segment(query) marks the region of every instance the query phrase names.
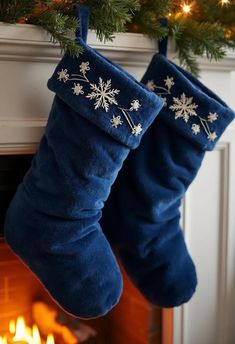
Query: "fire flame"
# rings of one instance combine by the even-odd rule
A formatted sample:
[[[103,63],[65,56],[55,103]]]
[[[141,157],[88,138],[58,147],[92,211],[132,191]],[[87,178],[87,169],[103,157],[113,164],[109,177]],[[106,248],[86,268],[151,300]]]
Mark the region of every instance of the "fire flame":
[[[7,344],[7,340],[5,336],[4,337],[0,337],[0,344]]]
[[[46,344],[55,344],[53,335],[51,334],[50,333],[47,337],[47,339]]]
[[[39,330],[36,324],[33,325],[32,328],[26,325],[25,320],[23,316],[19,316],[16,321],[12,320],[9,323],[9,332],[10,336],[6,335],[2,337],[0,335],[0,344],[22,343],[29,344],[55,344],[54,338],[53,334],[48,334],[46,341],[46,342],[41,338]]]

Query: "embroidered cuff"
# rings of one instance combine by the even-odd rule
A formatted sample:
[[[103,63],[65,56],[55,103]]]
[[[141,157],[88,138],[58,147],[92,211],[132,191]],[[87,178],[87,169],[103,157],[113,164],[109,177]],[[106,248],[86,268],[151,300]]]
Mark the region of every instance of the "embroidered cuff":
[[[142,81],[146,85],[148,89],[153,91],[163,99],[164,103],[164,110],[160,113],[159,117],[170,125],[175,127],[178,132],[194,142],[205,150],[212,150],[228,125],[235,118],[235,113],[217,96],[193,76],[168,60],[162,55],[156,54],[153,58],[146,73],[145,74]]]
[[[162,100],[134,79],[122,69],[105,58],[88,46],[81,40],[78,41],[84,47],[84,53],[77,57],[72,57],[66,54],[57,67],[53,75],[48,82],[48,88],[55,93],[65,102],[69,105],[80,115],[86,118],[117,140],[131,148],[136,148],[139,144],[142,136],[159,112],[163,106]]]

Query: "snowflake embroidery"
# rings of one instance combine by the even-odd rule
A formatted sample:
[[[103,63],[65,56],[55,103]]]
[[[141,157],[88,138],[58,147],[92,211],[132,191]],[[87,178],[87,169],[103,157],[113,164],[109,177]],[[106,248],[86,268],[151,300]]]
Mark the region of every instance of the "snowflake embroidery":
[[[164,104],[164,107],[167,107],[167,98],[160,95],[159,97],[161,98]]]
[[[180,97],[173,97],[174,104],[169,107],[175,114],[175,120],[182,118],[184,122],[188,122],[191,117],[197,118],[199,123],[200,124],[194,123],[191,126],[192,134],[197,135],[203,130],[206,134],[209,141],[215,141],[217,137],[216,131],[212,132],[209,123],[214,123],[218,118],[218,114],[215,112],[210,112],[206,119],[202,117],[196,112],[198,105],[193,102],[193,97],[186,97],[185,93],[182,93]],[[164,86],[159,86],[154,83],[154,80],[148,80],[146,87],[151,91],[155,91],[158,96],[163,100],[165,108],[167,106],[168,96],[171,95],[171,90],[175,83],[174,78],[167,75],[164,81]]]
[[[138,109],[139,109],[141,105],[140,106],[139,100],[133,100],[131,103],[130,111],[135,111],[133,110],[138,111]]]
[[[84,94],[83,87],[83,85],[82,87],[79,83],[75,84],[77,83],[74,83],[74,87],[71,89],[74,91],[73,94],[80,95],[80,94]]]
[[[80,71],[83,75],[84,74],[88,71],[90,70],[89,62],[88,61],[86,62],[82,62],[79,67],[80,67]]]
[[[164,79],[165,85],[168,89],[170,91],[173,85],[174,86],[175,85],[174,78],[172,77],[167,76],[165,80]]]
[[[139,125],[135,125],[132,130],[132,134],[136,136],[138,136],[142,131],[143,130],[141,124],[137,124]]]
[[[56,73],[59,75],[58,78],[59,81],[63,81],[64,83],[68,81],[69,80],[69,76],[68,71],[67,69],[63,69],[60,71]]]
[[[85,97],[90,99],[91,100],[95,99],[95,109],[99,108],[100,107],[104,108],[107,113],[109,109],[109,105],[113,104],[118,105],[115,96],[117,94],[121,91],[117,89],[111,89],[111,79],[105,82],[103,80],[100,76],[98,85],[90,83],[90,88],[94,91],[90,93]]]
[[[138,110],[141,106],[139,100],[133,100],[130,104],[130,106],[127,110],[127,108],[123,108],[119,107],[119,108],[122,112],[122,113],[126,120],[132,130],[132,134],[136,136],[138,136],[141,132],[143,130],[141,125],[140,123],[136,125],[133,121],[131,117],[130,112],[134,111],[138,111]]]
[[[217,113],[212,113],[210,112],[207,118],[208,122],[212,123],[216,121],[218,118],[218,117]]]
[[[157,86],[155,84],[153,80],[148,80],[147,85],[146,83],[146,87],[151,91],[155,91],[154,90]]]
[[[207,137],[209,141],[213,141],[211,142],[216,141],[214,140],[218,137],[217,136],[216,132],[211,132],[213,133],[210,132]]]
[[[167,76],[165,80],[164,78],[164,83],[166,87],[161,87],[156,85],[153,80],[148,80],[146,86],[150,91],[154,91],[156,89],[160,92],[157,92],[158,96],[160,94],[170,94],[170,92],[171,88],[175,85],[174,78],[172,77]]]
[[[112,127],[117,128],[119,128],[117,127],[123,124],[123,122],[121,119],[121,116],[115,116],[113,115],[112,119],[109,121],[112,123]]]
[[[185,93],[183,93],[180,98],[173,97],[174,104],[170,106],[170,108],[174,113],[175,111],[175,119],[181,118],[187,123],[191,115],[192,116],[197,116],[197,114],[195,111],[198,107],[199,106],[194,103],[193,102],[193,97],[186,97]]]
[[[159,86],[157,86],[154,82],[154,80],[148,80],[146,86],[150,91],[152,91],[156,90],[157,95],[162,99],[165,107],[168,105],[167,102],[167,98],[166,96],[171,94],[171,88],[175,85],[174,78],[169,76],[167,76],[165,80],[164,78],[164,83],[165,87]]]
[[[194,135],[198,135],[196,134],[200,133],[200,125],[194,123],[191,128]]]
[[[85,82],[89,83],[89,81],[86,75],[86,72],[90,70],[89,64],[88,60],[87,62],[81,62],[80,66],[79,64],[79,69],[81,73],[82,74],[71,74],[71,78],[68,80],[75,80],[83,82]]]
[[[63,81],[65,83],[68,81],[78,81],[77,83],[73,82],[73,87],[70,88],[75,96],[84,95],[84,87],[81,83],[85,83],[89,84],[90,92],[85,97],[90,100],[94,100],[94,108],[97,109],[101,107],[107,112],[109,111],[109,108],[111,104],[117,105],[119,110],[121,111],[127,123],[131,129],[131,133],[137,137],[142,131],[142,127],[140,123],[136,125],[133,121],[129,112],[138,111],[141,105],[138,99],[135,99],[131,101],[129,108],[123,108],[118,106],[119,105],[115,97],[121,91],[114,88],[113,89],[111,83],[112,83],[111,79],[105,81],[99,76],[99,83],[91,83],[87,74],[88,71],[91,70],[89,61],[82,61],[79,66],[79,72],[75,74],[68,73],[68,69],[63,69],[59,72],[57,72],[59,81]],[[112,127],[117,128],[123,124],[122,118],[120,115],[114,116],[114,114],[110,120]]]

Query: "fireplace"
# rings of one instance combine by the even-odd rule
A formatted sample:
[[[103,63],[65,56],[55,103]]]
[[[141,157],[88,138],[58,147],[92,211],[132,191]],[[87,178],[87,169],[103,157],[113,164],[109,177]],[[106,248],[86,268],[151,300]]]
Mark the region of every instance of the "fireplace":
[[[106,316],[92,321],[80,321],[73,318],[62,312],[50,297],[44,288],[33,274],[20,260],[11,250],[5,241],[3,230],[4,216],[10,201],[23,177],[30,166],[33,154],[22,154],[15,154],[0,155],[0,206],[1,210],[0,217],[1,230],[0,247],[0,344],[17,343],[44,344],[62,343],[75,344],[77,341],[66,341],[67,339],[62,337],[61,333],[54,333],[50,328],[46,330],[42,331],[44,326],[35,312],[41,306],[43,314],[43,318],[47,318],[47,323],[50,323],[51,311],[56,313],[55,321],[57,322],[57,326],[68,326],[67,330],[74,334],[77,326],[85,339],[84,343],[107,344],[161,344],[161,311],[153,306],[149,305],[133,286],[123,271],[124,281],[124,291],[118,306]],[[35,339],[40,334],[40,343]],[[71,328],[71,324],[75,325],[75,328]],[[27,336],[27,330],[31,337]]]

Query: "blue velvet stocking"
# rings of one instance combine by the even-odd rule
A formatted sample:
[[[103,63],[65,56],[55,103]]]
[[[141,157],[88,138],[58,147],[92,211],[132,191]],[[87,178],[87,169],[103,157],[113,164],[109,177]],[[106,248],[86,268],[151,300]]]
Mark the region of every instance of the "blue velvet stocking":
[[[130,150],[138,146],[142,136],[163,106],[162,100],[117,66],[113,64],[86,44],[88,13],[84,6],[77,8],[80,18],[80,28],[77,32],[77,39],[84,49],[84,53],[77,57],[72,57],[66,54],[56,68],[55,72],[48,82],[49,89],[56,93],[45,132],[31,167],[17,191],[8,210],[5,223],[5,233],[7,241],[16,253],[30,268],[44,285],[56,302],[68,312],[83,318],[97,317],[106,313],[118,302],[122,289],[122,279],[117,262],[99,224],[103,205],[109,194],[111,186],[115,180],[120,169]]]
[[[160,306],[167,307],[179,306],[190,299],[194,292],[197,284],[197,280],[195,267],[186,247],[180,225],[180,213],[179,209],[183,196],[195,177],[201,165],[206,151],[214,148],[215,144],[227,126],[234,118],[234,112],[228,108],[226,104],[191,75],[167,60],[164,56],[155,55],[142,81],[151,90],[163,98],[165,105],[155,121],[144,137],[138,149],[130,153],[114,185],[110,196],[105,206],[101,223],[109,242],[118,249],[122,262],[127,272],[137,287],[149,301]]]

